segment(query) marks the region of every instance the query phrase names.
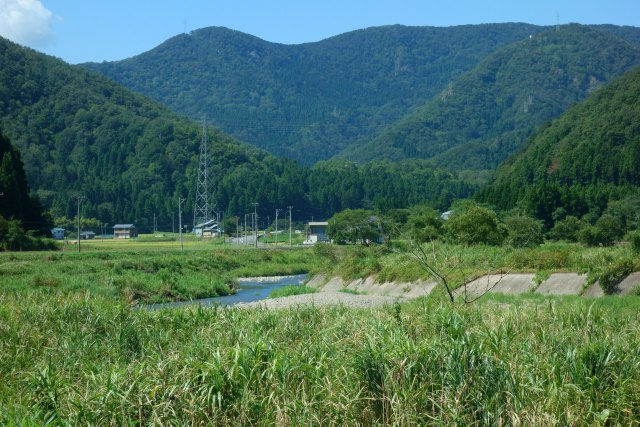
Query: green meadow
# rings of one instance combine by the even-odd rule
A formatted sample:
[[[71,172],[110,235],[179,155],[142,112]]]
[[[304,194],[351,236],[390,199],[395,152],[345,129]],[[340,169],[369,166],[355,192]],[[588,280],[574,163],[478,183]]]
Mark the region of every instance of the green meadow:
[[[425,277],[405,247],[320,247],[301,249],[261,249],[237,247],[211,242],[190,242],[183,251],[173,242],[95,242],[82,245],[82,252],[0,253],[0,425],[9,425],[601,425],[634,425],[640,412],[640,296],[597,298],[488,295],[471,305],[448,303],[441,288],[419,300],[372,309],[354,309],[339,305],[327,307],[302,306],[279,310],[202,307],[144,310],[135,304],[191,298],[231,290],[238,277],[320,272],[352,277],[375,273],[384,280]],[[572,245],[545,245],[537,249],[507,250],[501,248],[444,246],[435,248],[435,263],[454,277],[482,273],[489,266],[539,272],[580,270],[595,278],[633,256],[628,247],[586,249]],[[283,288],[286,296],[299,290]]]

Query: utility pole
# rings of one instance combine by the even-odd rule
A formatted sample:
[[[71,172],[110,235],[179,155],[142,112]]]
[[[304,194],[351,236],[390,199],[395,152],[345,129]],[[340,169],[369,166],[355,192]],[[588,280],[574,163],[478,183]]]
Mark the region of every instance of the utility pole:
[[[181,248],[182,251],[184,248],[183,244],[182,231],[182,218],[181,203],[185,201],[185,199],[183,198],[179,198],[179,237]]]
[[[292,246],[292,206],[288,206],[289,212],[289,244],[291,248]]]
[[[79,195],[78,197],[77,195],[77,242],[78,252],[82,251],[81,250],[80,233],[80,226],[81,222],[80,215],[80,205],[82,200],[84,200],[84,196]]]
[[[254,227],[255,242],[255,246],[258,247],[258,229],[257,231],[258,225],[257,209],[258,203],[256,202],[252,203],[252,204],[254,208],[255,228]]]
[[[275,230],[275,236],[276,234],[275,242],[276,248],[278,244],[278,216],[281,209],[276,209],[276,213],[275,222],[276,225]]]
[[[246,245],[248,245],[247,234],[247,216],[250,214],[245,214],[244,216],[244,220],[243,237],[243,243]]]

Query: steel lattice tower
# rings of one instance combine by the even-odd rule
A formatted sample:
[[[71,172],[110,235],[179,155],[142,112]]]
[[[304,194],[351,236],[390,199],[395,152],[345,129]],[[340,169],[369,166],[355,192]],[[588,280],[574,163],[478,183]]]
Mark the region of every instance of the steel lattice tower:
[[[194,211],[194,226],[205,222],[211,219],[211,209],[208,182],[208,167],[209,163],[207,130],[205,121],[203,124],[203,129],[200,148],[198,175],[196,187],[196,193]]]

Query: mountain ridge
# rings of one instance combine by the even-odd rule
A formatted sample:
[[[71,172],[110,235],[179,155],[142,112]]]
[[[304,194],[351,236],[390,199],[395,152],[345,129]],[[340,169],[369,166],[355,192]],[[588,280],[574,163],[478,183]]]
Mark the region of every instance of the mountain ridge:
[[[492,169],[521,146],[537,127],[559,115],[573,104],[587,97],[592,91],[640,63],[640,48],[608,32],[576,24],[545,32],[502,48],[483,60],[478,66],[455,81],[440,94],[384,131],[376,138],[360,147],[352,146],[336,157],[362,161],[383,158],[397,160],[408,158],[432,159],[434,164],[455,169]]]
[[[469,70],[498,47],[539,32],[544,28],[526,24],[483,24],[447,28],[391,26],[369,28],[338,35],[321,41],[296,45],[274,44],[243,33],[218,27],[209,27],[174,37],[149,51],[123,61],[82,64],[87,68],[101,73],[196,120],[206,116],[217,126],[244,141],[307,164],[333,156],[358,139],[371,137],[440,91],[453,78]]]

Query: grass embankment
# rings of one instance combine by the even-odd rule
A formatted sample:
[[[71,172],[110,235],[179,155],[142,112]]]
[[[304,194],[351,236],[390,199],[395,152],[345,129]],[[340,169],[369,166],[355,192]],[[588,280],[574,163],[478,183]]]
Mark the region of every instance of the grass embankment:
[[[310,250],[273,250],[269,251],[229,247],[204,250],[161,250],[157,248],[135,250],[129,249],[81,252],[17,253],[0,253],[0,284],[2,289],[26,292],[44,288],[51,292],[73,293],[87,291],[96,296],[123,297],[130,302],[150,303],[177,300],[185,300],[224,295],[232,292],[238,277],[287,275],[304,273],[313,268],[316,259]]]
[[[0,307],[0,425],[60,423],[87,425],[169,424],[174,425],[410,425],[449,424],[598,425],[635,424],[640,410],[640,332],[637,320],[640,298],[608,298],[592,301],[578,299],[501,298],[498,303],[491,299],[471,306],[451,306],[433,298],[374,310],[306,307],[279,311],[195,308],[154,311],[134,310],[124,303],[84,294],[54,295],[42,291],[22,294],[3,292]]]
[[[318,292],[318,288],[313,288],[301,285],[289,285],[273,290],[269,296],[269,298],[277,298],[296,295],[300,295],[314,293]]]
[[[486,274],[498,272],[525,272],[536,273],[539,278],[543,278],[554,272],[574,272],[588,275],[588,282],[591,283],[619,270],[640,271],[640,258],[628,247],[588,248],[578,244],[549,243],[533,248],[516,249],[500,246],[467,246],[436,243],[422,245],[429,262],[455,286],[460,285],[464,281]],[[411,246],[400,243],[391,249],[385,246],[359,247],[339,247],[327,245],[317,246],[314,250],[322,262],[322,271],[329,276],[339,276],[347,280],[377,275],[377,282],[405,282],[429,278],[411,252]]]

